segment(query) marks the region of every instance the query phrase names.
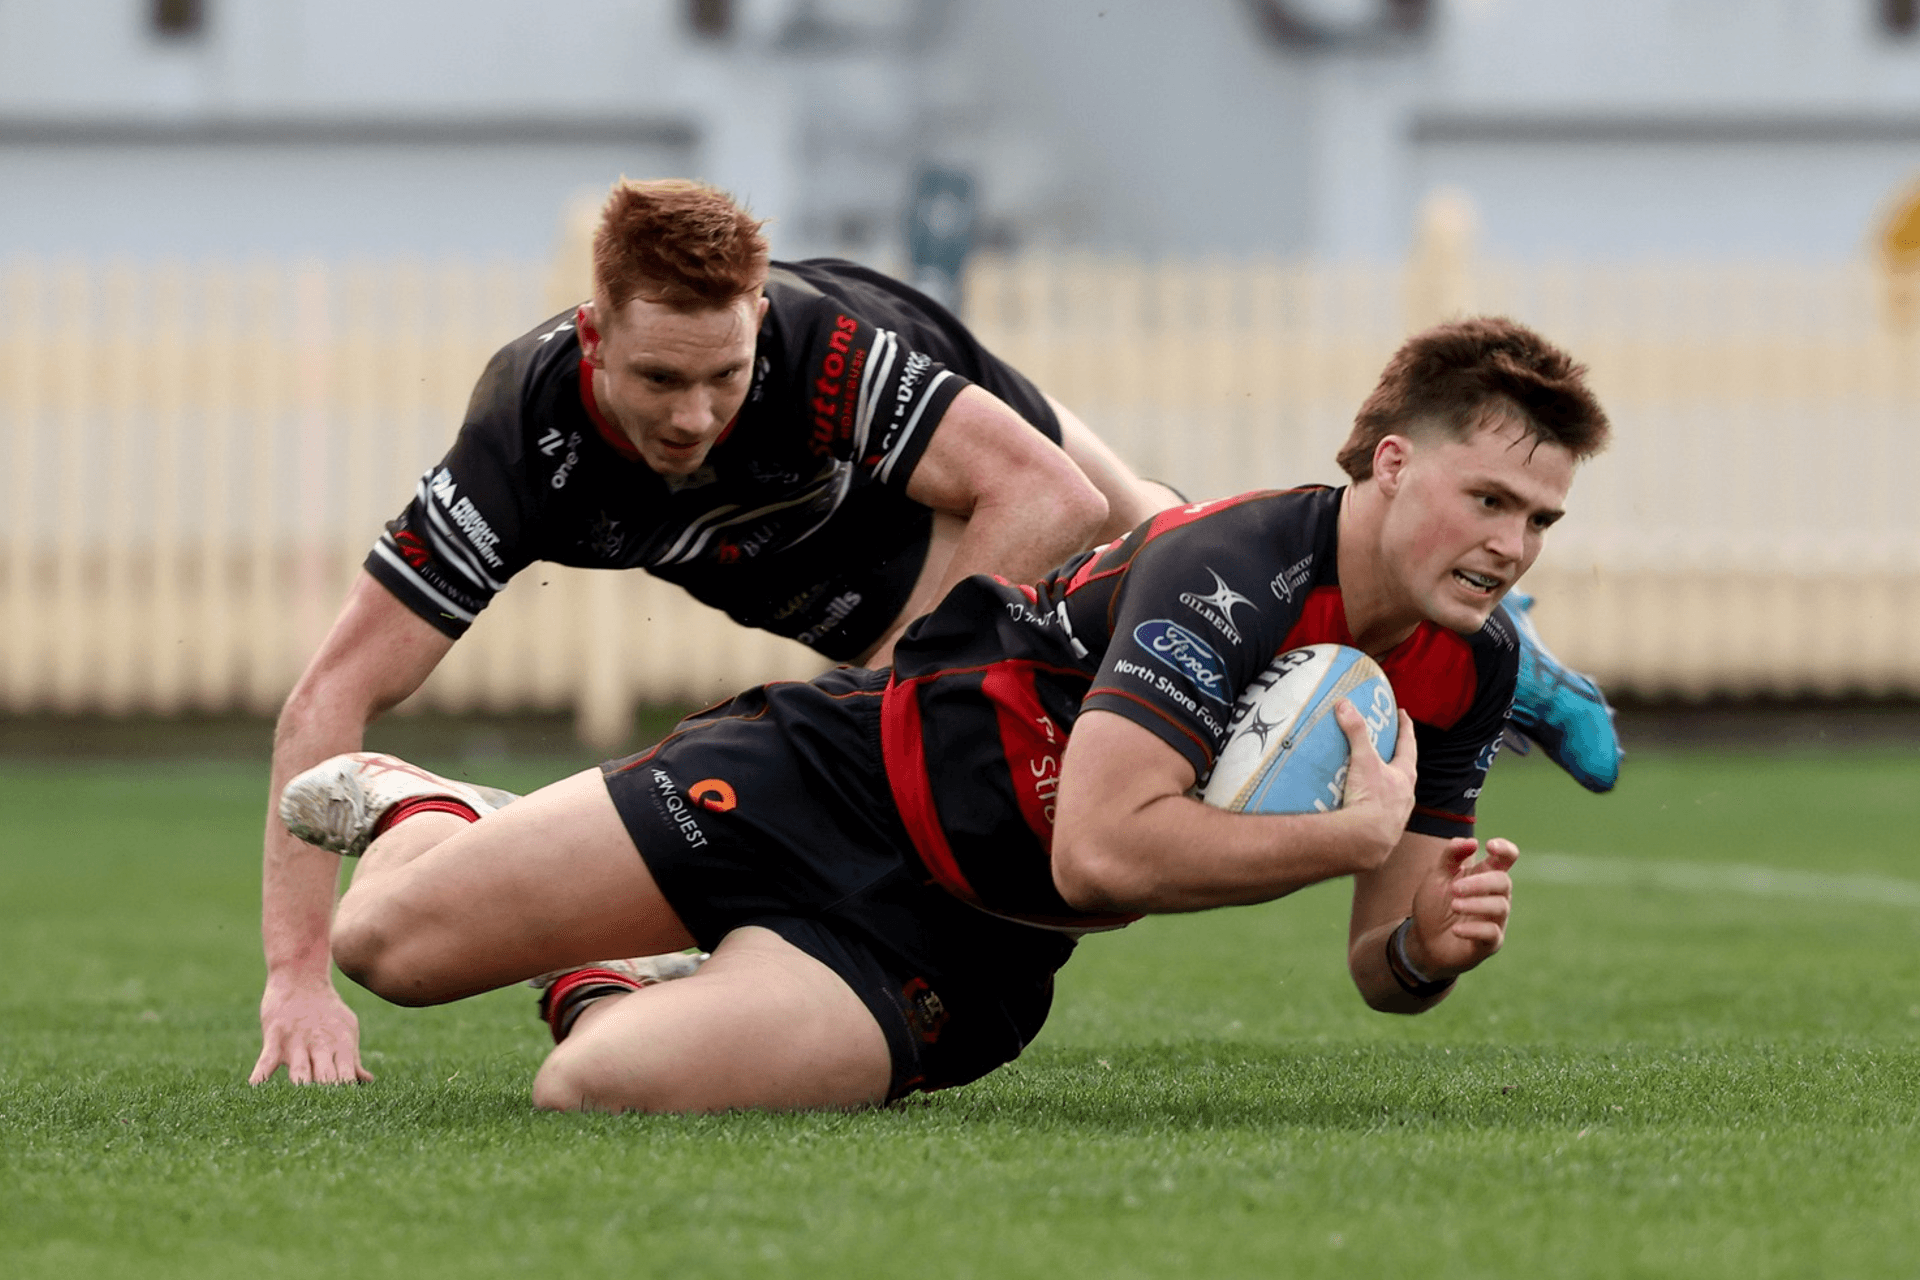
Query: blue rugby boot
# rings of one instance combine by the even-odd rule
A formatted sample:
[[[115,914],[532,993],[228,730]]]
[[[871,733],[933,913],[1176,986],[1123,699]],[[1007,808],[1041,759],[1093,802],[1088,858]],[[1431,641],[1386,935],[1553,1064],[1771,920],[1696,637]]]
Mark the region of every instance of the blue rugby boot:
[[[1603,793],[1615,787],[1623,755],[1613,723],[1614,713],[1594,681],[1560,663],[1544,645],[1529,615],[1534,602],[1532,596],[1513,590],[1502,603],[1519,637],[1520,667],[1514,703],[1508,719],[1508,741],[1523,755],[1528,750],[1524,738],[1538,743],[1556,764],[1591,792]]]

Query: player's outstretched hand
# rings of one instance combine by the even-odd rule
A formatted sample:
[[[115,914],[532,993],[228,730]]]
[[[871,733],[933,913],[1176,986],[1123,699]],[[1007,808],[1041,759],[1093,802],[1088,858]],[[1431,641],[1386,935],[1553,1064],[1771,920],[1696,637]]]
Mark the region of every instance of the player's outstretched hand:
[[[1395,754],[1390,761],[1383,760],[1374,746],[1363,715],[1350,699],[1341,699],[1334,708],[1335,719],[1348,738],[1349,763],[1341,812],[1362,823],[1368,843],[1378,854],[1363,870],[1372,870],[1385,861],[1399,841],[1412,810],[1417,769],[1417,750],[1413,722],[1405,711],[1397,712],[1399,720]]]
[[[263,1049],[248,1079],[255,1086],[269,1079],[281,1065],[285,1066],[293,1083],[357,1083],[374,1079],[360,1064],[357,1017],[328,982],[318,987],[287,988],[270,981],[260,1005]]]
[[[1429,976],[1440,977],[1463,973],[1485,961],[1501,948],[1511,909],[1512,880],[1510,870],[1520,854],[1513,842],[1498,838],[1487,840],[1485,857],[1473,860],[1480,843],[1472,838],[1451,839],[1433,873],[1417,889],[1413,906],[1414,925],[1408,940],[1409,955]]]

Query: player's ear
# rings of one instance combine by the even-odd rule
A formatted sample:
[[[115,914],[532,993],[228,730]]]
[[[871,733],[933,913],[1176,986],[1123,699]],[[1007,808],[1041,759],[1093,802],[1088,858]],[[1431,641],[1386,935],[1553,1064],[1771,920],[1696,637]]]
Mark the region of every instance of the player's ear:
[[[591,300],[580,305],[576,310],[575,324],[580,344],[582,356],[590,366],[603,369],[602,337],[598,326],[595,305]]]
[[[1397,492],[1411,456],[1412,442],[1408,437],[1390,433],[1381,439],[1376,446],[1373,457],[1373,476],[1383,493],[1390,496]]]
[[[755,314],[756,329],[764,320],[770,305],[770,299],[762,292],[759,296]]]

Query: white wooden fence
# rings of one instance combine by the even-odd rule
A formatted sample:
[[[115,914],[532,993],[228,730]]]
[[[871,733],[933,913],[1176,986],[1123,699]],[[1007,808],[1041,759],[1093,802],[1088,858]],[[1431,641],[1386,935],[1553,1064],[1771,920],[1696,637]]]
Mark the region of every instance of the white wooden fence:
[[[1920,337],[1889,310],[1886,280],[1869,269],[1478,264],[1443,224],[1412,263],[1390,269],[1240,261],[1149,265],[1081,257],[979,263],[968,282],[968,314],[987,342],[1085,417],[1141,469],[1200,496],[1337,476],[1330,460],[1354,409],[1403,333],[1447,313],[1498,310],[1535,324],[1586,360],[1617,426],[1617,445],[1580,474],[1570,510],[1533,577],[1543,628],[1564,657],[1618,689],[1653,695],[1920,692],[1920,506],[1908,489],[1920,471]],[[0,266],[0,711],[133,712],[275,708],[322,635],[369,544],[456,431],[472,382],[492,350],[579,292],[577,275],[540,264],[307,263],[240,267],[14,261]],[[414,702],[443,709],[575,708],[590,739],[617,740],[636,701],[706,701],[761,679],[809,675],[823,664],[797,645],[743,629],[643,574],[588,573],[538,565],[515,580]]]

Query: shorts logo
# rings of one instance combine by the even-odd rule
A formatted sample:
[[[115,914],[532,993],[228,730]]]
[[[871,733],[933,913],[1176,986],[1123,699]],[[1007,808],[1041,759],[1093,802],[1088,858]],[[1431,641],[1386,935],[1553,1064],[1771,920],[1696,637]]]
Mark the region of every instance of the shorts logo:
[[[1246,605],[1258,612],[1258,608],[1251,599],[1233,590],[1215,570],[1208,566],[1207,570],[1214,582],[1215,590],[1209,594],[1186,592],[1179,596],[1179,601],[1207,621],[1231,643],[1238,644],[1243,639],[1234,622],[1232,611],[1236,605]]]
[[[1310,580],[1313,558],[1309,556],[1288,567],[1275,576],[1269,584],[1270,591],[1277,599],[1290,604],[1293,600],[1295,593]]]
[[[695,816],[669,774],[655,767],[650,773],[654,783],[656,801],[667,821],[678,828],[689,846],[695,848],[705,848],[708,841]]]
[[[1156,619],[1138,624],[1133,631],[1134,640],[1158,661],[1181,674],[1204,696],[1224,706],[1229,704],[1228,679],[1222,659],[1200,636],[1170,620]]]
[[[908,982],[902,990],[903,1011],[913,1034],[923,1043],[930,1044],[936,1042],[950,1015],[941,999],[924,978],[916,977]]]
[[[707,778],[694,783],[688,790],[689,796],[696,805],[714,812],[729,812],[737,806],[737,796],[732,786],[720,778]]]

